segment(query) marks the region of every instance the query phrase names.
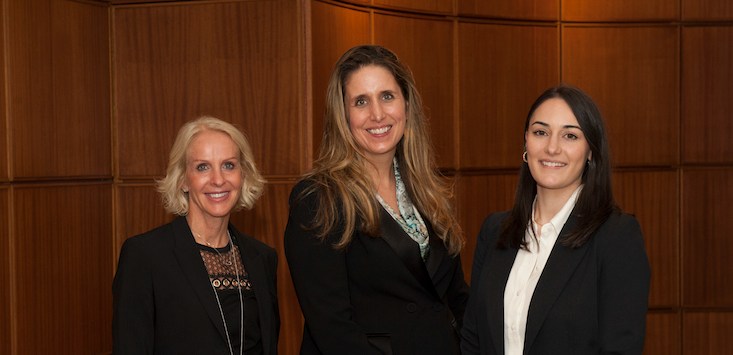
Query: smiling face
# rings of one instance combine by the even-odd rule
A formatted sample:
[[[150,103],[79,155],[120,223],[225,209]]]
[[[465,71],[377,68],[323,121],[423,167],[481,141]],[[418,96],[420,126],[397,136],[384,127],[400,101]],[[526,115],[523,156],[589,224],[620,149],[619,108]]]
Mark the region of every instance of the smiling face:
[[[368,160],[374,163],[378,161],[391,160],[395,154],[396,148],[404,133],[406,117],[406,102],[401,90],[393,75],[385,68],[375,65],[368,65],[350,74],[345,84],[344,97],[346,109],[348,114],[350,131],[359,147]]]
[[[196,135],[191,142],[186,152],[186,169],[182,189],[188,192],[189,208],[188,212],[189,218],[198,219],[227,218],[237,203],[240,195],[243,182],[242,171],[239,160],[240,153],[234,141],[226,134],[220,131],[204,130]]]
[[[528,128],[525,136],[528,166],[532,176],[537,183],[538,193],[550,190],[569,195],[580,185],[587,160],[591,158],[591,150],[578,122],[571,109],[563,99],[557,98],[551,98],[540,105],[531,116]]]

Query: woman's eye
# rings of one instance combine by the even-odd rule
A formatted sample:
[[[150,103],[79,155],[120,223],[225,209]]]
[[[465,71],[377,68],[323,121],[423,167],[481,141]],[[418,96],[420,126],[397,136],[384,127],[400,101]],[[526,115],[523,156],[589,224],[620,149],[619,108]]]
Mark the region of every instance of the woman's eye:
[[[358,106],[362,106],[366,104],[366,100],[362,98],[358,98],[357,100],[356,98],[355,105]]]
[[[224,169],[231,170],[233,170],[235,168],[235,164],[231,162],[225,162],[224,165]]]
[[[567,138],[571,140],[577,140],[579,138],[578,135],[577,135],[573,133],[567,133],[566,135],[566,139]]]
[[[545,131],[541,130],[537,130],[533,132],[534,135],[539,136],[544,136],[548,134]]]
[[[200,164],[196,166],[196,170],[199,171],[204,171],[208,169],[208,165],[206,164]]]
[[[394,95],[391,93],[386,93],[383,95],[383,99],[386,100],[392,100],[394,99]]]

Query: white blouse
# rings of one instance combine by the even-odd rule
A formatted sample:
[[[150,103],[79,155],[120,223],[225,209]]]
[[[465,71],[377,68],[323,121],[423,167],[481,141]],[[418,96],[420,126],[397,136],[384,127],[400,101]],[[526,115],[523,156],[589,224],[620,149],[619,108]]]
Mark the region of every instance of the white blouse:
[[[574,208],[578,195],[583,185],[576,189],[562,208],[548,223],[540,226],[534,221],[536,198],[532,210],[532,223],[534,230],[539,231],[538,244],[528,226],[525,236],[527,243],[527,250],[519,249],[509,276],[504,293],[504,346],[506,355],[522,355],[523,351],[527,319],[529,306],[536,286],[560,232]]]

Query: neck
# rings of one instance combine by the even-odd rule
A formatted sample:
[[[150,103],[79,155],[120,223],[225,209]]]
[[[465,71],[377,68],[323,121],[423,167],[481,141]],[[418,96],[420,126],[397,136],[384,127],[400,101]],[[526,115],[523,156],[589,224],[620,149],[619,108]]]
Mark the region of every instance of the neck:
[[[549,222],[563,207],[575,190],[575,189],[554,190],[546,189],[538,187],[535,205],[534,218],[537,223],[541,225]]]
[[[392,158],[388,160],[376,162],[370,161],[368,166],[374,187],[381,196],[388,196],[387,193],[394,193],[396,184],[392,165]]]
[[[194,236],[197,242],[211,247],[218,248],[226,246],[229,242],[228,229],[228,218],[212,219],[195,218],[190,214],[186,217],[190,229]]]

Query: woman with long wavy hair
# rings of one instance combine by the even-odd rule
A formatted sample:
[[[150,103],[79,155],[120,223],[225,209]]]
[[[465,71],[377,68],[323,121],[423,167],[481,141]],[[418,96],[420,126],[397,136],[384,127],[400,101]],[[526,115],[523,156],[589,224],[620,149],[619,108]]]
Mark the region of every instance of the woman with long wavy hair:
[[[409,69],[390,51],[384,47],[367,45],[350,49],[337,62],[328,87],[323,137],[319,155],[312,170],[293,189],[290,199],[290,215],[285,234],[285,250],[292,277],[305,320],[301,354],[459,354],[459,332],[469,289],[464,280],[459,254],[463,240],[451,206],[451,188],[439,174],[435,164],[420,97]]]

